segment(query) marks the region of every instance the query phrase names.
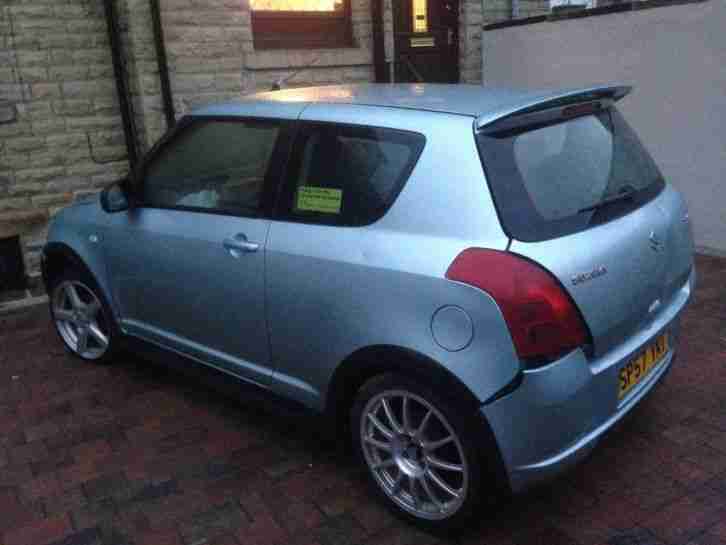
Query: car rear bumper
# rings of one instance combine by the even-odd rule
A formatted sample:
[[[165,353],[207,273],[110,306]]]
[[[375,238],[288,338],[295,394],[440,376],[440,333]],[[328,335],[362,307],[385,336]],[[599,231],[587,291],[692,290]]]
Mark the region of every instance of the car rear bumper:
[[[695,282],[695,272],[647,329],[633,336],[616,349],[593,361],[588,361],[583,352],[578,350],[543,368],[526,371],[520,387],[510,394],[481,408],[496,438],[512,492],[518,493],[536,484],[550,479],[578,463],[592,451],[601,437],[640,402],[664,376],[674,363],[680,326],[679,316],[688,301]],[[664,358],[646,377],[621,399],[618,398],[619,370],[662,333],[669,333],[671,348]]]

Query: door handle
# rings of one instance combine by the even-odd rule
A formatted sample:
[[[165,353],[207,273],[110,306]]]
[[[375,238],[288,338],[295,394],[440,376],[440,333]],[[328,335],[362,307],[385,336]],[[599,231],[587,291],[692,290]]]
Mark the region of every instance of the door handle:
[[[245,253],[253,253],[259,250],[261,244],[253,242],[250,242],[244,234],[238,234],[233,237],[224,239],[223,244],[226,249],[235,257],[240,257],[240,254]]]

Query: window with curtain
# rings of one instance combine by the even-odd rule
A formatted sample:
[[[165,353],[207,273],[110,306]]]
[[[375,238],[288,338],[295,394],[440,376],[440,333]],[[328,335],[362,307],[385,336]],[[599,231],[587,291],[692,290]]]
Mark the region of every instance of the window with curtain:
[[[352,47],[352,29],[350,13],[350,0],[251,0],[252,22],[255,49],[299,49]]]

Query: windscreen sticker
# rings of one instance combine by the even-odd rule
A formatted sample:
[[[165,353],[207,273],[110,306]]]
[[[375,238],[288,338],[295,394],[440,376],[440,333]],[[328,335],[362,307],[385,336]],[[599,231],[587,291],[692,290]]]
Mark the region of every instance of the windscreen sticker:
[[[300,186],[297,191],[297,201],[296,206],[297,210],[330,214],[340,214],[341,208],[343,191],[339,189],[334,189],[310,186]]]

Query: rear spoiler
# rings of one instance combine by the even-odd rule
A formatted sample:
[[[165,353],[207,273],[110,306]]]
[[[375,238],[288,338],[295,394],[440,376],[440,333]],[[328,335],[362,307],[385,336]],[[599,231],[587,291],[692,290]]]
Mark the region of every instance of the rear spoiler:
[[[543,97],[507,110],[479,116],[476,121],[476,127],[477,131],[486,133],[497,132],[525,125],[533,125],[540,121],[557,117],[573,117],[579,115],[585,115],[601,109],[605,109],[631,92],[632,86],[607,86],[568,91]]]

